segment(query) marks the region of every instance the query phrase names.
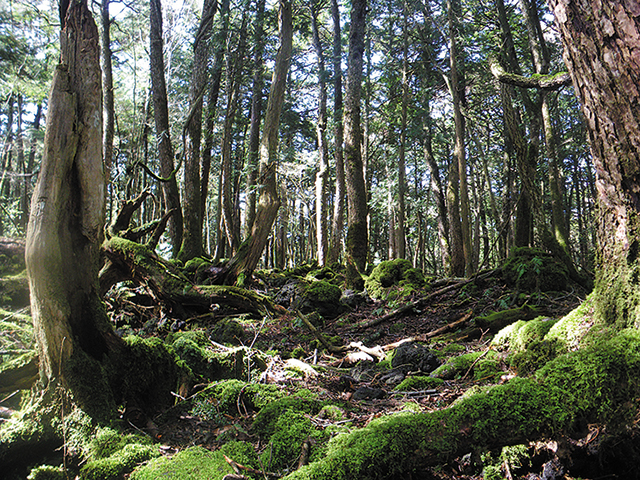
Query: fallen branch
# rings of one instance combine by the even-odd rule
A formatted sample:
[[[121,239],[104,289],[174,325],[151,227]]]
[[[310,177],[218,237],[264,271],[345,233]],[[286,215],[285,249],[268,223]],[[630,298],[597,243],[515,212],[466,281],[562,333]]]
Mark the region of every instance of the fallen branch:
[[[305,315],[298,311],[297,314],[298,318],[300,318],[307,327],[329,352],[337,354],[346,352],[347,347],[342,346],[338,347],[331,344],[317,329],[308,319]]]
[[[403,344],[418,341],[423,341],[449,332],[457,328],[467,321],[473,316],[473,312],[469,310],[469,312],[457,320],[435,330],[417,336],[409,337],[403,339],[383,346],[382,350],[386,351],[395,349]]]
[[[437,290],[424,297],[422,297],[415,301],[405,305],[383,316],[364,322],[353,325],[351,328],[355,330],[364,329],[372,327],[404,315],[416,309],[422,308],[430,303],[435,298],[446,293],[456,290],[479,279],[484,279],[489,277],[495,273],[495,269],[480,275],[452,284]]]

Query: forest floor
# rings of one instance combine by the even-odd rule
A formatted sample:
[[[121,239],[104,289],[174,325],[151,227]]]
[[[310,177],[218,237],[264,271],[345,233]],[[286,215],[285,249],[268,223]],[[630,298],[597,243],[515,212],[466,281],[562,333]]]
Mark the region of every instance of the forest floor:
[[[195,445],[213,451],[234,440],[252,445],[257,453],[274,448],[273,443],[256,432],[255,424],[260,408],[245,390],[249,384],[276,385],[279,397],[309,396],[326,405],[339,406],[339,413],[327,414],[328,410],[304,414],[315,432],[325,432],[324,438],[364,427],[377,417],[405,412],[429,412],[446,408],[473,387],[503,383],[517,374],[507,353],[491,342],[499,328],[487,323],[487,316],[495,312],[513,311],[524,319],[559,319],[579,305],[588,294],[575,285],[558,292],[523,291],[508,285],[499,269],[470,281],[462,279],[429,280],[418,288],[394,285],[381,291],[383,300],[376,300],[365,294],[352,295],[349,308],[344,307],[345,291],[340,302],[320,307],[326,319],[295,299],[310,284],[309,274],[294,272],[265,273],[256,290],[277,305],[275,313],[266,316],[228,311],[224,305],[212,305],[210,314],[190,316],[185,320],[178,319],[174,308],[157,303],[143,286],[124,285],[110,290],[104,301],[116,329],[122,336],[160,337],[169,343],[181,335],[195,332],[204,333],[206,356],[225,355],[240,349],[244,352],[240,362],[253,365],[253,371],[244,367],[222,380],[205,379],[191,390],[186,399],[175,393],[175,406],[141,422],[125,409],[122,413],[123,424],[131,431],[153,438],[167,457]],[[512,461],[497,452],[477,452],[420,473],[420,479],[571,479],[547,447],[539,443],[525,446],[527,454]],[[276,475],[280,477],[308,460],[309,442],[293,447],[292,464],[277,468]],[[393,364],[403,345],[420,345],[420,355],[427,355],[410,366]],[[240,380],[241,387],[225,400],[202,394],[215,385]],[[447,374],[434,375],[433,368],[464,356],[470,359]],[[251,478],[262,478],[254,472],[235,464],[238,473]],[[491,357],[490,368],[479,369],[480,362]],[[4,349],[16,347],[4,343]],[[6,338],[19,338],[14,333]]]
[[[577,287],[570,292],[525,293],[509,288],[499,273],[485,280],[473,282],[432,297],[417,308],[403,308],[430,294],[428,289],[414,291],[412,295],[389,302],[367,298],[354,308],[330,320],[323,321],[315,335],[301,319],[300,313],[292,310],[265,320],[229,317],[242,325],[245,332],[238,344],[266,354],[267,371],[260,376],[262,382],[276,384],[291,396],[304,389],[313,393],[317,399],[345,405],[343,414],[333,419],[325,415],[309,416],[316,429],[337,430],[346,425],[348,430],[364,427],[375,418],[407,411],[428,412],[446,408],[472,387],[502,383],[516,374],[505,359],[508,353],[497,351],[491,344],[494,334],[475,325],[474,318],[526,305],[535,307],[539,315],[558,320],[581,303],[586,294]],[[240,392],[234,413],[213,416],[194,413],[193,402],[186,399],[154,420],[154,433],[170,454],[195,444],[213,451],[232,439],[253,443],[257,452],[268,448],[253,431],[256,412],[249,401],[246,406]],[[481,378],[471,372],[474,364],[433,388],[414,386],[407,390],[397,390],[401,380],[413,375],[418,377],[425,372],[410,371],[398,378],[388,374],[393,371],[389,361],[398,345],[410,339],[417,339],[443,363],[462,354],[477,352],[481,358],[489,350],[496,351],[498,369]],[[426,471],[420,478],[459,479],[505,478],[535,480],[569,479],[573,477],[553,474],[548,468],[549,452],[539,445],[530,445],[528,463],[518,466],[501,465],[493,476],[483,475],[482,463],[468,456]],[[335,345],[343,345],[344,352],[332,353],[318,340],[319,336]],[[372,326],[357,327],[393,312],[399,312],[388,320]],[[277,299],[279,288],[260,292]],[[221,352],[228,348],[213,342],[210,350]],[[200,324],[193,328],[203,328],[211,333],[216,327]],[[387,362],[375,357],[381,351]],[[442,284],[456,286],[456,279]],[[493,459],[500,458],[500,452],[494,452]],[[434,332],[442,332],[427,339]]]

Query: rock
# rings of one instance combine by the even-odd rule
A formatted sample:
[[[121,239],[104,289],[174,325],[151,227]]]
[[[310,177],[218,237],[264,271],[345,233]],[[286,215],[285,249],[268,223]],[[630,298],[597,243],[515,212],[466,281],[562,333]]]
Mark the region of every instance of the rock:
[[[391,363],[392,368],[400,370],[405,374],[411,371],[420,371],[425,373],[429,373],[439,367],[441,363],[437,356],[424,345],[415,342],[411,342],[400,345],[396,350]]]
[[[541,475],[542,480],[555,480],[559,479],[564,478],[564,467],[558,458],[554,458],[543,465],[542,477]]]
[[[355,401],[364,400],[381,399],[386,396],[386,392],[384,390],[377,388],[364,386],[357,389],[352,395],[351,399]]]

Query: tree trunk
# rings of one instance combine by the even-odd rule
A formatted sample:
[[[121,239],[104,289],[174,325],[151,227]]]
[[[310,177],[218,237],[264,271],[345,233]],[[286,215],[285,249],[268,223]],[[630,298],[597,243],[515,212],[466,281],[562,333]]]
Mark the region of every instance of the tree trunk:
[[[160,176],[167,180],[162,185],[165,207],[167,211],[174,210],[176,212],[169,221],[168,229],[173,255],[177,255],[182,243],[183,229],[183,218],[180,203],[180,196],[174,170],[174,152],[172,144],[169,123],[168,106],[163,49],[162,26],[162,11],[161,0],[150,0],[150,73],[153,97],[153,105],[159,163]]]
[[[104,127],[103,140],[103,151],[106,171],[110,172],[112,163],[115,126],[114,91],[113,83],[112,62],[112,57],[110,33],[111,20],[109,10],[110,0],[102,0],[101,18],[102,24],[102,49],[101,54],[103,77]]]
[[[331,0],[331,7],[333,27],[333,53],[334,97],[334,110],[333,117],[334,121],[335,165],[336,171],[333,214],[332,219],[330,244],[328,258],[328,264],[338,261],[342,248],[342,242],[344,223],[345,193],[345,179],[343,149],[344,132],[343,125],[342,64],[340,12],[337,0]]]
[[[574,87],[582,103],[582,107],[589,131],[591,151],[596,169],[599,205],[598,238],[598,267],[595,286],[596,302],[600,319],[623,326],[638,326],[636,313],[640,305],[637,273],[640,266],[638,232],[640,228],[639,209],[640,171],[640,65],[637,60],[637,52],[640,47],[640,10],[637,4],[619,1],[599,2],[584,0],[550,0],[557,26],[562,36],[565,47],[563,56],[572,76]]]
[[[361,148],[362,140],[360,105],[362,82],[364,43],[367,4],[367,0],[353,0],[352,4],[350,29],[347,79],[345,96],[344,127],[344,145],[346,183],[348,210],[347,253],[349,263],[353,263],[359,272],[364,272],[366,266],[368,253],[368,231],[367,218],[368,210],[363,161]]]
[[[202,231],[203,227],[203,210],[201,200],[201,159],[200,150],[201,146],[203,97],[207,79],[207,64],[209,55],[210,37],[213,21],[217,5],[217,0],[204,0],[201,21],[194,42],[194,56],[189,93],[190,101],[190,110],[183,130],[184,146],[184,188],[183,213],[184,229],[182,243],[178,257],[183,262],[202,255],[203,251]]]
[[[278,135],[281,111],[284,101],[284,96],[292,49],[292,12],[289,0],[280,0],[279,29],[280,47],[277,54],[270,92],[264,122],[264,129],[260,149],[260,195],[255,219],[250,237],[241,245],[238,251],[227,263],[223,276],[223,281],[227,283],[234,283],[237,279],[241,285],[246,278],[250,278],[257,265],[265,247],[280,205],[276,173],[278,156]],[[243,278],[239,278],[242,273]]]
[[[201,213],[203,220],[206,218],[206,205],[209,189],[209,181],[211,166],[211,158],[214,141],[214,132],[215,120],[222,74],[222,66],[228,33],[229,15],[229,0],[223,0],[220,11],[222,22],[220,29],[215,36],[214,45],[215,52],[211,71],[207,101],[207,109],[205,122],[204,143],[202,155],[201,182],[201,191],[200,195],[201,207]],[[221,237],[221,230],[216,227],[217,235]],[[220,222],[216,222],[217,227]],[[216,236],[216,241],[220,240]]]
[[[78,385],[78,378],[69,378],[68,366],[71,356],[81,351],[99,361],[119,340],[113,332],[101,304],[98,284],[99,250],[103,236],[105,197],[105,175],[102,153],[102,98],[98,32],[85,2],[74,1],[69,7],[61,37],[61,61],[55,71],[49,102],[43,159],[38,183],[32,198],[31,213],[27,237],[26,258],[35,334],[39,352],[41,380],[46,385],[55,379]],[[91,371],[74,372],[78,376],[95,374]],[[76,398],[81,402],[89,399]]]
[[[247,203],[245,227],[246,236],[250,234],[256,216],[256,193],[255,189],[259,157],[260,129],[262,114],[262,107],[264,62],[263,58],[265,45],[264,34],[264,22],[265,0],[257,0],[254,30],[253,76],[251,103],[250,126],[249,133],[247,163],[248,168],[247,179]]]
[[[327,226],[327,195],[329,168],[328,161],[328,148],[326,135],[327,121],[327,99],[326,74],[323,50],[320,38],[317,19],[319,6],[315,3],[311,8],[312,36],[318,71],[318,118],[316,127],[318,147],[318,170],[316,174],[316,224],[317,258],[319,265],[324,266],[327,260],[328,237]]]

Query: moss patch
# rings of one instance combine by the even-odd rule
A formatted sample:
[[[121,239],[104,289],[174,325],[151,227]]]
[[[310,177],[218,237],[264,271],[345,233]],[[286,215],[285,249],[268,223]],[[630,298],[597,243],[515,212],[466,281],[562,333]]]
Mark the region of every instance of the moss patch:
[[[514,250],[509,258],[503,266],[503,274],[506,281],[511,285],[521,290],[529,292],[540,291],[559,291],[566,290],[568,283],[568,272],[566,266],[559,260],[542,250],[534,248],[521,247]]]
[[[136,469],[129,478],[133,480],[156,480],[160,478],[170,480],[221,480],[225,475],[235,473],[225,460],[222,451],[211,452],[201,447],[192,447],[178,453],[172,457],[160,457],[152,460],[147,464]]]
[[[465,375],[476,380],[492,379],[501,373],[498,355],[495,351],[490,350],[486,352],[472,352],[454,357],[450,359],[431,373],[432,377],[443,379],[443,380],[463,377]]]
[[[368,293],[372,298],[379,299],[383,299],[387,297],[391,287],[397,287],[399,295],[405,296],[425,287],[425,281],[423,273],[418,269],[412,268],[411,261],[404,259],[397,259],[382,262],[375,267],[365,282],[365,287]]]

